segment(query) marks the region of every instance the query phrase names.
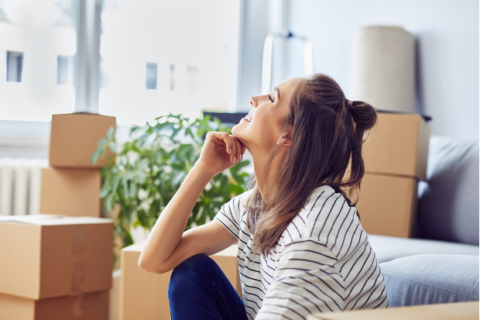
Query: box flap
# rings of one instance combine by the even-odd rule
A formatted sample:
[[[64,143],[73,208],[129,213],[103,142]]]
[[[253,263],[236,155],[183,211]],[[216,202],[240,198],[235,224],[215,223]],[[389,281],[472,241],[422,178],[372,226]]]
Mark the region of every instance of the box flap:
[[[113,116],[105,115],[96,113],[86,112],[75,112],[71,113],[59,114],[54,114],[51,116],[62,116],[79,115],[87,115],[98,116],[107,117],[116,118]]]
[[[35,215],[31,215],[11,216],[0,216],[0,222],[10,222],[29,223],[33,223],[31,222],[46,220],[56,218],[62,216],[56,215],[41,214],[37,214]]]
[[[408,112],[393,111],[389,110],[377,110],[379,109],[375,110],[379,113],[387,113],[398,114],[413,115],[411,114],[417,115],[417,114],[421,116],[426,122],[428,122],[432,121],[432,117],[428,115],[416,113]]]
[[[105,218],[85,217],[70,217],[58,215],[39,214],[37,215],[13,216],[0,216],[0,222],[9,222],[29,224],[36,225],[62,225],[85,224],[89,224],[112,223],[112,219]]]

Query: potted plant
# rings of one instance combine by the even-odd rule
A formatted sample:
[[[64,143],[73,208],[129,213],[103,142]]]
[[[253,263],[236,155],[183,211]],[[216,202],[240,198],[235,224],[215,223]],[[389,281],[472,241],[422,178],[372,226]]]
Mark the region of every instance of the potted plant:
[[[92,156],[92,163],[96,163],[100,157],[104,156],[108,147],[116,155],[110,158],[101,170],[102,180],[101,196],[103,209],[110,212],[116,207],[115,233],[120,242],[117,249],[133,244],[133,239],[129,230],[140,226],[147,230],[151,230],[159,216],[179,188],[189,171],[194,165],[200,155],[206,133],[213,130],[231,133],[231,129],[223,124],[216,117],[213,122],[209,116],[191,120],[180,115],[168,115],[157,118],[155,125],[135,126],[130,129],[130,139],[117,149],[114,128],[110,128],[106,137],[99,140],[97,149]],[[204,224],[213,218],[221,206],[235,196],[244,192],[249,174],[242,169],[249,164],[249,160],[244,160],[227,170],[214,176],[200,196],[189,217],[185,230]]]

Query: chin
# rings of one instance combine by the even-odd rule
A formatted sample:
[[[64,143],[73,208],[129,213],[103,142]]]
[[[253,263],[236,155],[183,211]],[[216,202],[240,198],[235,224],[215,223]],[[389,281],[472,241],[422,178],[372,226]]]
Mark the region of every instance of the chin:
[[[239,124],[236,124],[236,125],[232,127],[232,135],[238,138],[239,138],[239,129],[242,130],[239,128]]]
[[[244,145],[245,143],[245,141],[242,130],[243,128],[239,127],[241,126],[237,124],[232,129],[232,135],[242,142]]]

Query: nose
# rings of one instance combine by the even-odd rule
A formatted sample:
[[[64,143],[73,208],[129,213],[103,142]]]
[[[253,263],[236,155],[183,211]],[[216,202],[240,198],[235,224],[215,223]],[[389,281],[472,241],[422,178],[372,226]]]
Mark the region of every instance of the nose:
[[[251,106],[255,108],[259,105],[259,102],[258,97],[251,97],[250,102]]]

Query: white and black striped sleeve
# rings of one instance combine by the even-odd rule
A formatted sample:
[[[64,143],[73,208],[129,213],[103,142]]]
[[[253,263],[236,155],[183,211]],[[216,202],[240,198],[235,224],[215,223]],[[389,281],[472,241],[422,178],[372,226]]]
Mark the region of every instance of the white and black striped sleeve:
[[[338,311],[342,311],[344,298],[343,280],[341,276],[333,266],[337,260],[331,251],[316,240],[307,239],[297,240],[286,244],[279,261],[275,276],[275,280],[268,289],[260,310],[255,320],[306,319],[308,314]]]
[[[235,238],[239,239],[240,227],[239,221],[241,220],[239,218],[240,204],[243,193],[233,198],[222,206],[214,218],[216,220],[226,228]]]

